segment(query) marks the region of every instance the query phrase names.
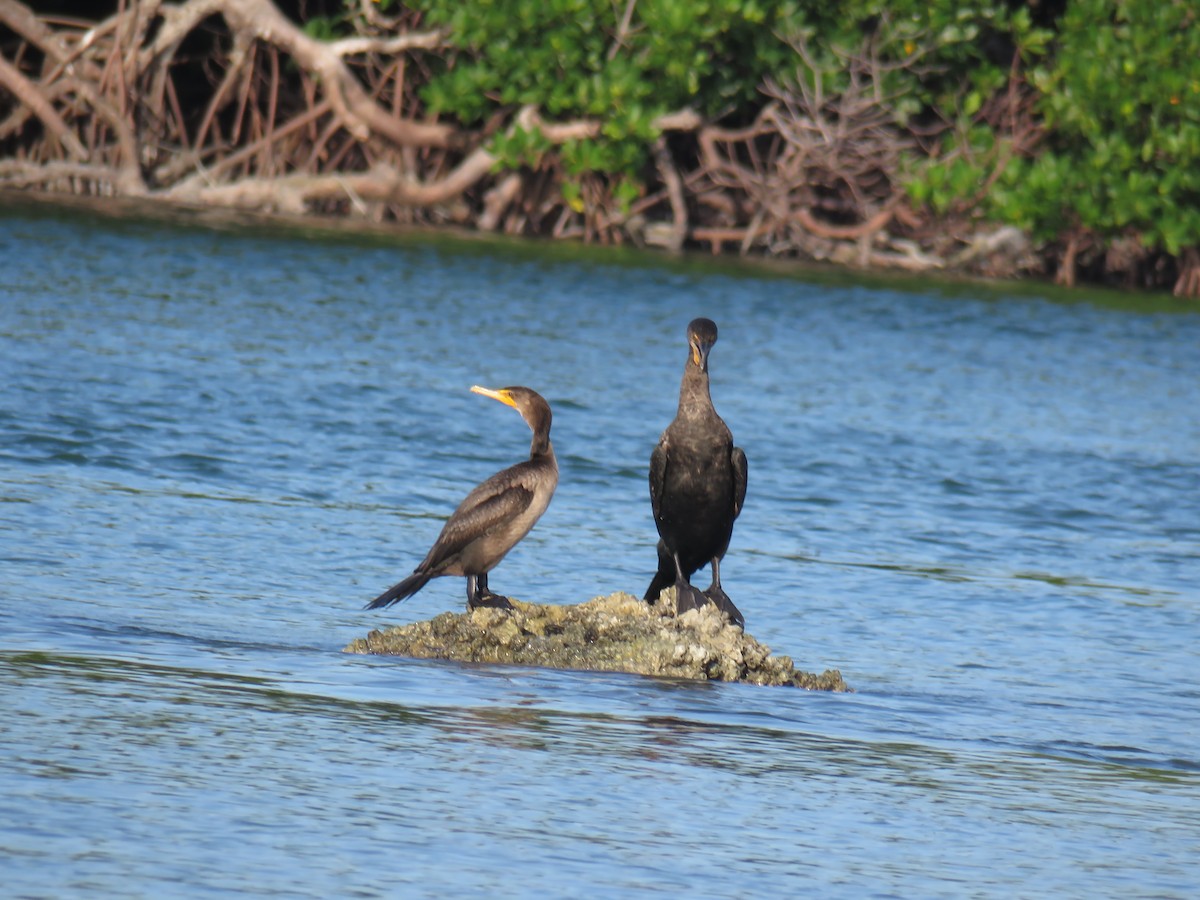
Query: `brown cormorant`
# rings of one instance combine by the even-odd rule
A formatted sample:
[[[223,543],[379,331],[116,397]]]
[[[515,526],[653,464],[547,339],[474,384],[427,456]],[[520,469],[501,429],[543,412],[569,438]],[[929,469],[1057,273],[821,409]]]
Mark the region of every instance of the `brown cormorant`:
[[[677,587],[679,613],[712,601],[737,625],[744,625],[744,617],[721,588],[719,566],[730,541],[734,522],[742,509],[747,483],[747,460],[743,451],[733,445],[731,432],[712,406],[709,387],[708,356],[717,339],[717,325],[708,318],[697,318],[688,325],[687,334],[690,351],[683,375],[677,416],[663,433],[651,456],[649,478],[652,509],[659,534],[657,571],[643,598],[654,604],[663,589],[673,584]],[[712,585],[702,593],[689,584],[691,575],[705,564],[711,564]]]
[[[466,575],[468,609],[486,606],[511,609],[508,599],[491,591],[487,582],[488,574],[530,530],[548,506],[557,484],[558,466],[549,437],[552,418],[551,410],[544,398],[529,388],[516,386],[495,390],[473,386],[470,391],[490,397],[517,409],[533,432],[529,458],[490,477],[469,493],[448,520],[425,558],[409,576],[368,604],[367,609],[386,607],[412,596],[435,576]]]

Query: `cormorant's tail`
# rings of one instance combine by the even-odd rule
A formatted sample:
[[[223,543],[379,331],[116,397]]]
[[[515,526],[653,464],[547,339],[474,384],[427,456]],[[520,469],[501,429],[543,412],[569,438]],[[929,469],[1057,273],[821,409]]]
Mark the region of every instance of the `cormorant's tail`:
[[[653,604],[657,602],[662,590],[674,584],[675,578],[673,572],[669,577],[665,576],[663,572],[659,570],[647,589],[643,598],[647,602]]]
[[[367,604],[366,609],[376,609],[390,606],[406,599],[420,590],[433,576],[426,572],[417,570],[403,580]]]

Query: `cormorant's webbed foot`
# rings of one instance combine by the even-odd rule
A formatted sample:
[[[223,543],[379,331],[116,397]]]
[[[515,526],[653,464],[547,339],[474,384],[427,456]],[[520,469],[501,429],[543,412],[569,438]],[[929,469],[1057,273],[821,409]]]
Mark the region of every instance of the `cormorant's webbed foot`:
[[[487,573],[477,575],[468,575],[467,605],[469,610],[480,608],[492,608],[510,610],[514,608],[507,597],[493,593],[488,586]]]
[[[514,609],[508,597],[489,592],[477,596],[468,600],[468,609],[472,610],[480,608],[491,608],[509,610]]]
[[[700,609],[710,601],[702,592],[685,581],[677,581],[675,585],[676,593],[676,614],[681,615],[689,610]]]
[[[744,628],[744,617],[719,585],[714,585],[702,593],[704,597],[715,605],[729,620],[731,624]]]

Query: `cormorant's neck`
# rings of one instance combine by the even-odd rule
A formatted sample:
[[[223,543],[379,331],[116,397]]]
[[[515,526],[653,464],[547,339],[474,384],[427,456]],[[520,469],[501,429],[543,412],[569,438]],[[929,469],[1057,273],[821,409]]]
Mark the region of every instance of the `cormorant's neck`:
[[[685,416],[712,408],[710,393],[708,372],[688,360],[681,383],[678,413]]]
[[[548,406],[543,403],[538,406],[522,411],[522,415],[533,434],[531,441],[530,454],[531,461],[547,455],[554,457],[550,442],[550,434],[552,422],[552,414]]]
[[[531,442],[530,455],[530,460],[535,460],[547,458],[556,462],[552,445],[550,441],[548,430],[543,432],[535,433]]]
[[[540,427],[535,428],[531,442],[530,451],[530,456],[531,460],[547,456],[553,456],[553,452],[550,440],[550,429],[548,424],[539,423]]]

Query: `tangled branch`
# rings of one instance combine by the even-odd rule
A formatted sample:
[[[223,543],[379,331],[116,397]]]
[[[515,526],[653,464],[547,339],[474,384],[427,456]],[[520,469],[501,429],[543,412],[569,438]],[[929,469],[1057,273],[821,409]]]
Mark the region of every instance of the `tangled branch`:
[[[869,37],[857,52],[838,51],[837,71],[845,74],[842,89],[829,92],[832,69],[821,64],[801,37],[792,41],[800,65],[792,78],[783,81],[767,80],[762,90],[770,100],[751,126],[733,131],[709,126],[698,133],[701,166],[689,178],[708,214],[696,234],[717,246],[734,240],[743,253],[760,244],[773,253],[799,253],[815,258],[847,258],[842,242],[855,242],[854,261],[911,267],[942,265],[940,259],[918,258],[907,248],[892,257],[880,254],[872,245],[898,215],[907,219],[899,177],[901,157],[913,142],[897,125],[891,101],[883,87],[884,76],[896,67],[917,65],[918,52],[899,62],[884,62],[880,50],[881,36]]]
[[[487,171],[489,162],[471,153],[467,137],[447,125],[398,114],[377,101],[386,84],[382,64],[368,64],[365,83],[349,66],[351,57],[380,59],[445,45],[444,31],[356,37],[324,44],[304,33],[267,0],[192,0],[122,4],[111,17],[84,32],[66,25],[54,31],[19,0],[0,0],[0,21],[25,42],[19,65],[0,57],[0,83],[18,102],[0,125],[0,140],[18,140],[22,159],[4,170],[15,183],[50,185],[64,178],[63,158],[75,163],[69,177],[87,192],[138,195],[150,192],[168,199],[204,203],[228,198],[265,208],[294,208],[332,196],[321,177],[351,156],[354,167],[384,173],[381,182],[392,189],[369,192],[391,202],[428,206],[455,195]],[[220,18],[229,36],[229,51],[212,59],[225,70],[210,91],[199,120],[189,119],[177,100],[187,64],[179,52],[185,40],[215,16]],[[429,175],[400,170],[411,149],[429,154]],[[281,57],[294,63],[300,90],[282,83]],[[269,187],[277,170],[285,170],[275,197]],[[47,167],[39,180],[31,170],[34,165]],[[306,98],[303,108],[295,108],[295,95]]]

